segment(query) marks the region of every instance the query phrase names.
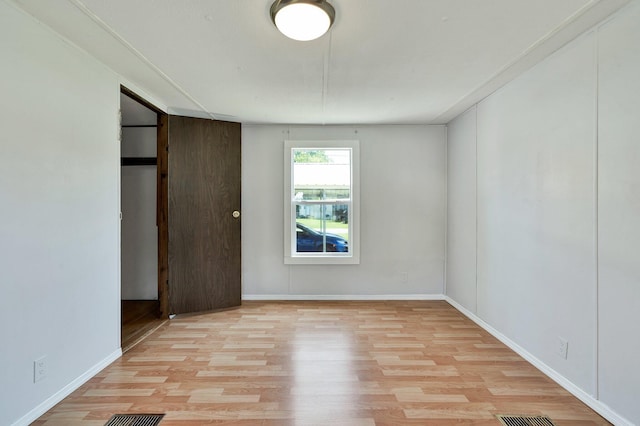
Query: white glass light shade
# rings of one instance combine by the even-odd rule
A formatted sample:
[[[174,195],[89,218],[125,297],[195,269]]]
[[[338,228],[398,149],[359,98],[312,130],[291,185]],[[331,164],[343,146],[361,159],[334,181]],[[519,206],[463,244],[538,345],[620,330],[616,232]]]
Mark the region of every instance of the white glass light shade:
[[[276,11],[272,18],[277,28],[286,36],[292,39],[300,41],[309,41],[318,38],[327,32],[332,23],[333,17],[328,14],[326,10],[316,4],[313,2],[294,2],[284,5]]]

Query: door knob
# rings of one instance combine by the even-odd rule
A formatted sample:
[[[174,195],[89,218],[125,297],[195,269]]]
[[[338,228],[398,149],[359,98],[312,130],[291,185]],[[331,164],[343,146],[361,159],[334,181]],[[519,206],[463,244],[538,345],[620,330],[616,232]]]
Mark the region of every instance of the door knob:
[[[233,218],[237,218],[236,219],[240,217],[240,212],[238,210],[234,210],[232,214]]]

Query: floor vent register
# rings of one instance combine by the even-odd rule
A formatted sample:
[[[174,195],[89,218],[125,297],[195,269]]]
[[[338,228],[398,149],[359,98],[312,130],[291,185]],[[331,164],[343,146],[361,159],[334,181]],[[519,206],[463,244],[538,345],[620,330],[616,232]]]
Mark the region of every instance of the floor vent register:
[[[157,426],[160,422],[164,416],[164,414],[117,414],[112,417],[104,426]]]
[[[505,426],[556,426],[549,417],[537,415],[535,416],[508,415],[507,415],[497,415],[498,420]]]

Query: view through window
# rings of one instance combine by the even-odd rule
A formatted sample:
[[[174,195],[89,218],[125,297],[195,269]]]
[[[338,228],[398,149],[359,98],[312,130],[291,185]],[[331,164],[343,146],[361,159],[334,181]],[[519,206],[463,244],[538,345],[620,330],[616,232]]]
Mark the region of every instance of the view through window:
[[[287,192],[290,203],[290,219],[286,226],[290,227],[289,236],[291,256],[308,257],[351,257],[353,253],[353,225],[354,175],[353,171],[354,155],[353,142],[331,146],[329,141],[324,144],[318,144],[311,146],[298,146],[295,141],[288,141],[291,167]]]
[[[293,158],[293,202],[295,210],[296,224],[296,249],[297,253],[308,252],[318,252],[349,253],[349,216],[351,200],[351,149],[346,148],[310,149],[294,148],[292,152]]]

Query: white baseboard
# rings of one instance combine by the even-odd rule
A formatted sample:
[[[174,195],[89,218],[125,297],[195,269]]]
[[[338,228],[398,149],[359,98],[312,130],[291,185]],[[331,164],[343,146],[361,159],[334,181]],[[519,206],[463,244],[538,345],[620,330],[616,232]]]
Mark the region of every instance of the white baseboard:
[[[13,426],[27,426],[45,413],[85,383],[103,369],[122,356],[122,351],[119,349],[114,352],[98,363],[60,390],[30,411],[25,415],[11,425]]]
[[[618,414],[605,404],[593,397],[536,357],[507,337],[484,321],[476,315],[449,297],[444,295],[444,299],[452,306],[514,351],[523,358],[541,371],[565,389],[583,402],[603,417],[617,426],[634,426],[633,423]]]
[[[328,295],[285,294],[243,294],[241,300],[252,301],[373,301],[396,300],[446,300],[443,294],[398,294],[376,295],[342,295],[338,294]]]

